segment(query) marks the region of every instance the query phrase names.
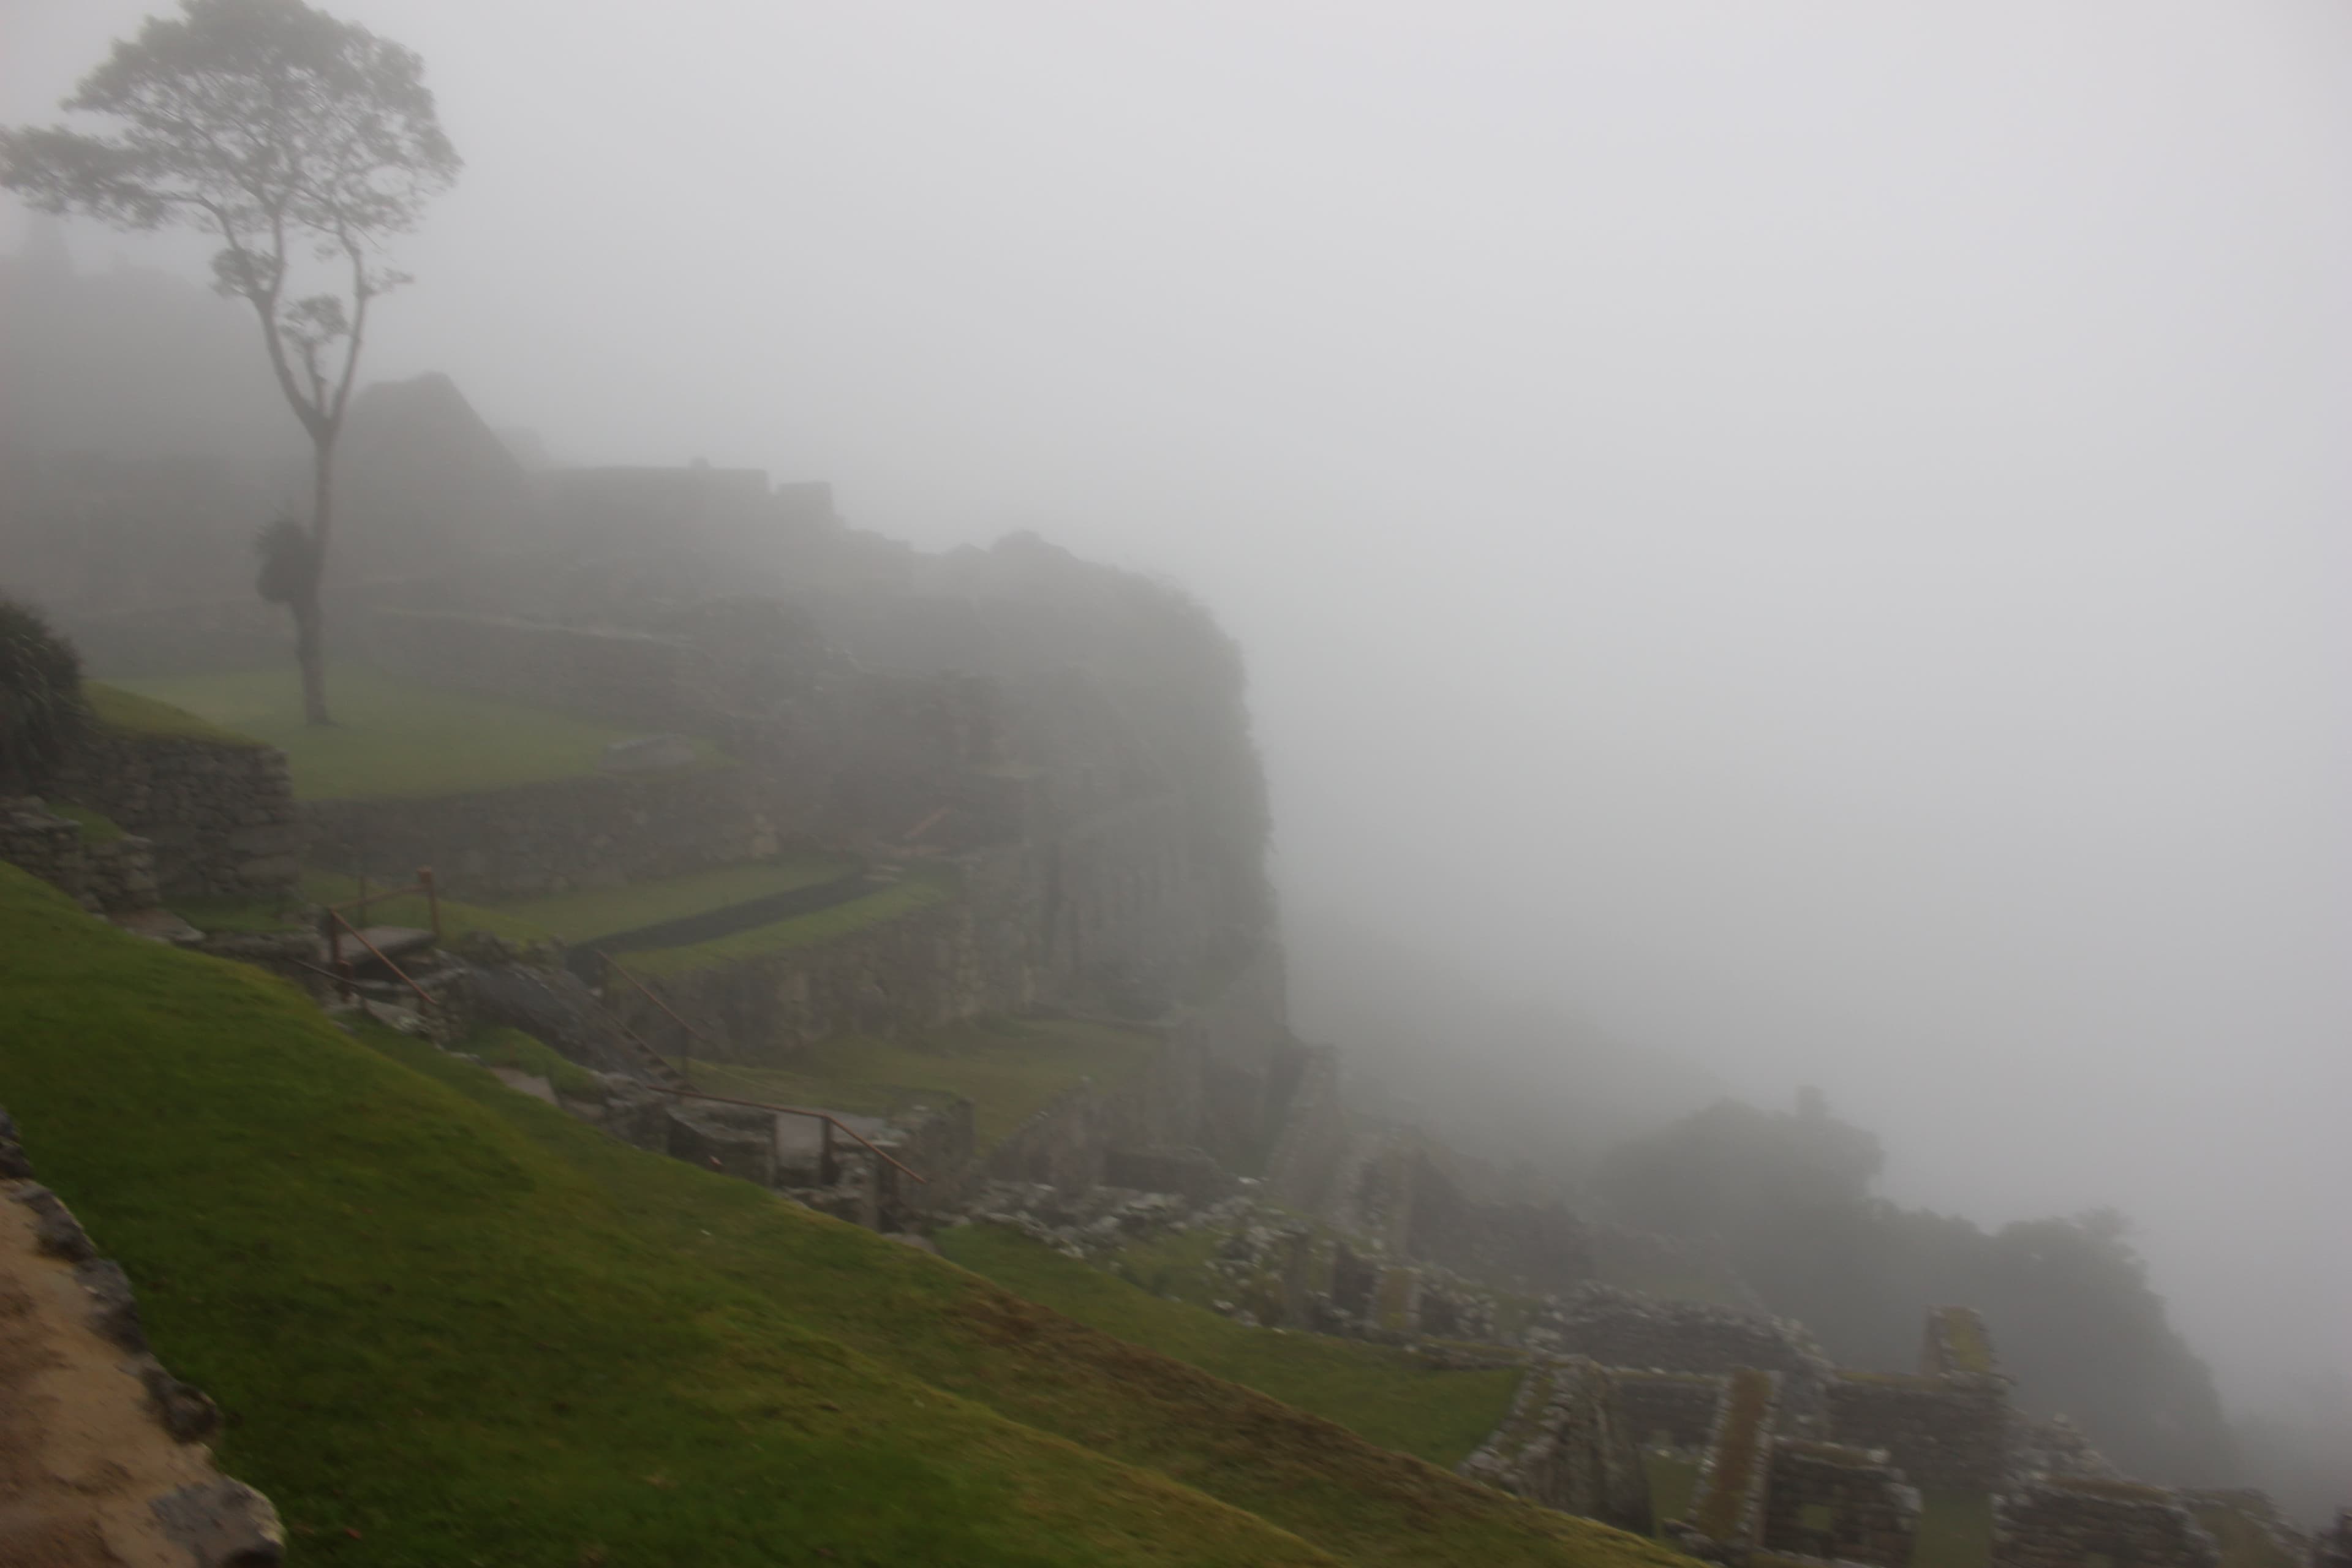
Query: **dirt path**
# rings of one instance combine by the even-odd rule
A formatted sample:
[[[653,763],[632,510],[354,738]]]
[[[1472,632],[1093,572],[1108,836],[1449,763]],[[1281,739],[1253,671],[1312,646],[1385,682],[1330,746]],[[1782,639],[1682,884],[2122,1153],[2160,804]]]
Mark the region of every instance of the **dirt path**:
[[[167,1537],[150,1503],[165,1493],[219,1482],[204,1445],[174,1442],[150,1412],[141,1381],[123,1369],[131,1355],[90,1327],[91,1297],[76,1279],[72,1265],[37,1251],[35,1214],[5,1194],[24,1184],[0,1181],[0,1561],[14,1568],[190,1568],[202,1555]]]

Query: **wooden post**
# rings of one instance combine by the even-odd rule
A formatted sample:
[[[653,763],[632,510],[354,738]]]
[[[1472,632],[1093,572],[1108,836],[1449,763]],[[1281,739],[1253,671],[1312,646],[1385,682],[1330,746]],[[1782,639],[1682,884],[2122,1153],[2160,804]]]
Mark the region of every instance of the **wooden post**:
[[[427,902],[430,928],[437,944],[442,936],[442,926],[434,871],[430,867],[419,868],[417,875]]]

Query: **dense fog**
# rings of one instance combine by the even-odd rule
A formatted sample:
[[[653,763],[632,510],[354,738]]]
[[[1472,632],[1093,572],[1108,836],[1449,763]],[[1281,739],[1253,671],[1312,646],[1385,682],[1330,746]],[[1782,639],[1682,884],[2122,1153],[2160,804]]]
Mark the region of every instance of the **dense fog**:
[[[628,5],[600,0],[343,0],[331,7],[420,50],[467,173],[399,256],[418,279],[382,310],[367,379],[447,372],[494,426],[530,432],[556,461],[715,462],[829,481],[855,523],[935,546],[1023,529],[1185,584],[1248,656],[1302,1028],[1356,1050],[1392,1105],[1580,1182],[1611,1142],[1730,1094],[1780,1110],[1807,1085],[1885,1145],[1883,1194],[1989,1225],[2113,1206],[2235,1412],[2352,1402],[2351,1142],[2351,625],[2352,13],[2333,0],[1395,5]],[[0,122],[38,121],[152,0],[5,0]],[[294,442],[255,351],[239,383],[185,410],[70,410],[92,446]],[[202,277],[202,247],[68,225],[73,266]]]

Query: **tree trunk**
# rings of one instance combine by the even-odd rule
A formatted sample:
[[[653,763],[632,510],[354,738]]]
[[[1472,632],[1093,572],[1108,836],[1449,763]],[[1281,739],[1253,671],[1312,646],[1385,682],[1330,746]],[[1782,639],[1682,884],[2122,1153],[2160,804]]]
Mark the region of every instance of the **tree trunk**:
[[[296,624],[296,655],[301,680],[305,725],[324,726],[331,723],[325,699],[322,590],[326,563],[330,516],[331,436],[314,442],[314,508],[311,526],[311,565],[290,605]]]

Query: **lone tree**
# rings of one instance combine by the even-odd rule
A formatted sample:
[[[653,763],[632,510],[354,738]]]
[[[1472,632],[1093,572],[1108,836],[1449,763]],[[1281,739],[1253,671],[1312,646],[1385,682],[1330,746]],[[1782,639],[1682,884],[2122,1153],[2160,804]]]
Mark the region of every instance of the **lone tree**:
[[[409,279],[383,262],[383,241],[414,226],[425,201],[451,184],[462,164],[437,121],[416,53],[295,0],[184,0],[180,18],[152,17],[80,83],[64,109],[115,117],[114,132],[98,136],[61,127],[0,130],[0,182],[46,212],[82,212],[130,229],[190,226],[224,242],[213,263],[215,289],[253,307],[273,373],[313,447],[312,515],[265,549],[264,595],[287,604],[294,620],[306,722],[326,724],[320,590],[330,539],[331,459],[353,384],[373,300]],[[338,281],[325,291],[302,293],[294,275],[306,260]]]

